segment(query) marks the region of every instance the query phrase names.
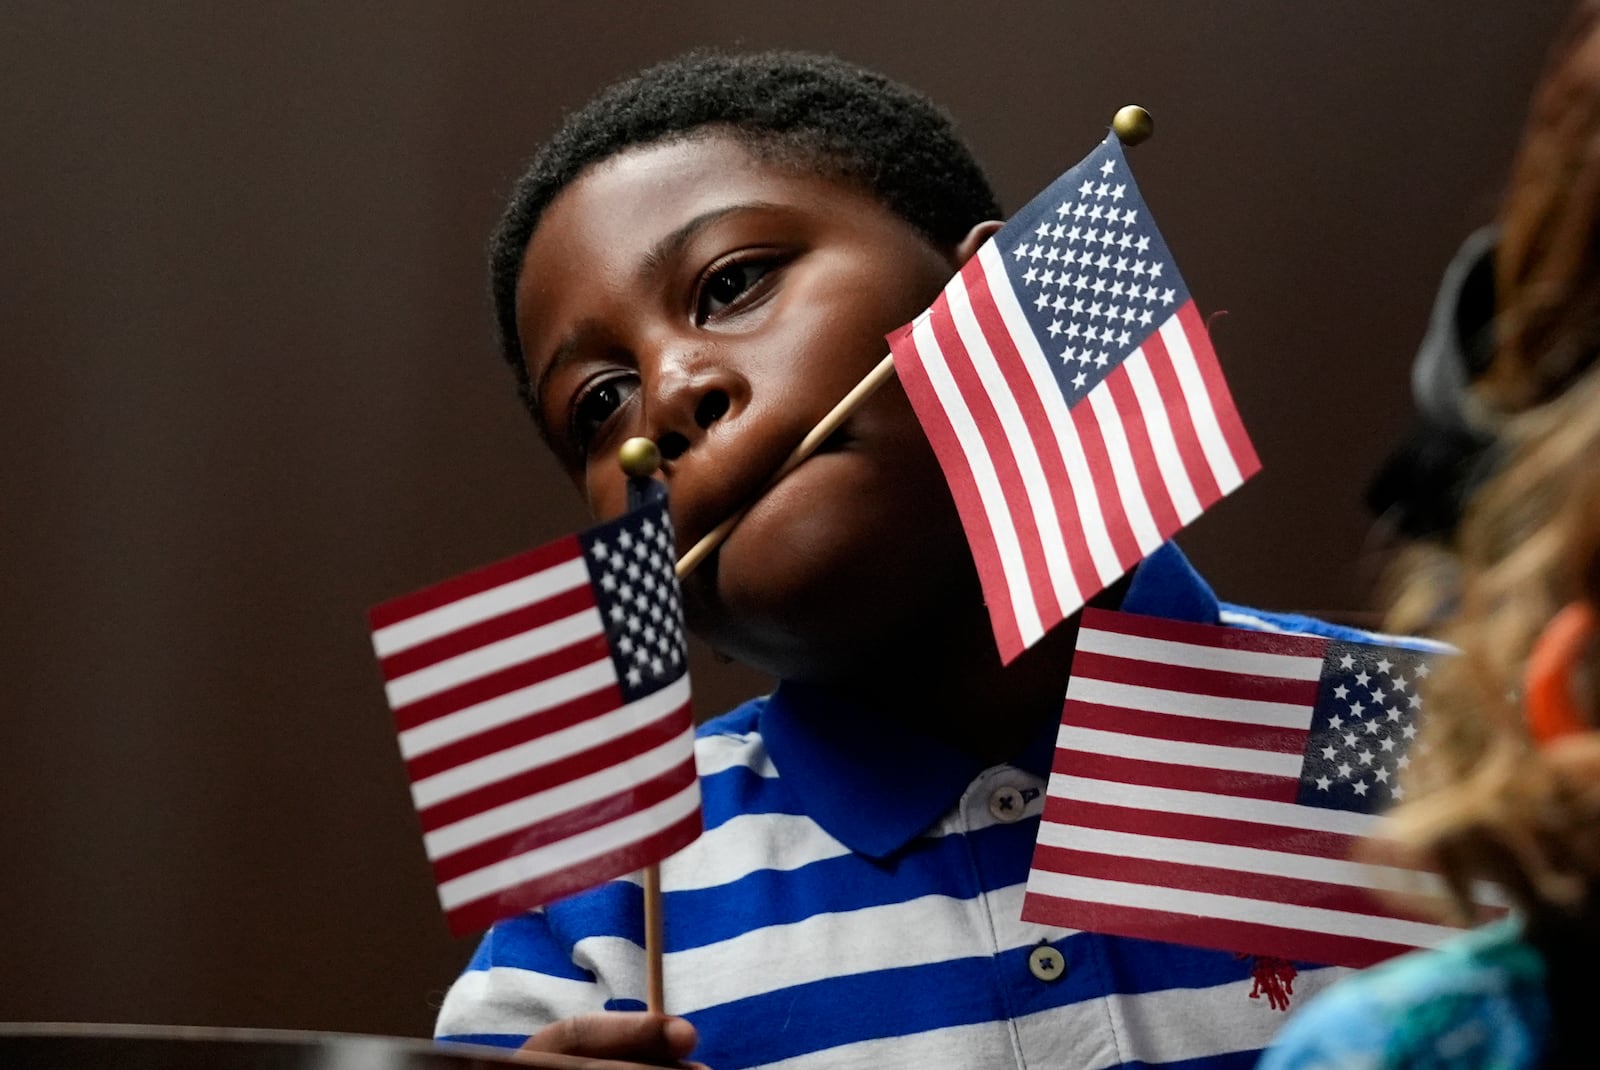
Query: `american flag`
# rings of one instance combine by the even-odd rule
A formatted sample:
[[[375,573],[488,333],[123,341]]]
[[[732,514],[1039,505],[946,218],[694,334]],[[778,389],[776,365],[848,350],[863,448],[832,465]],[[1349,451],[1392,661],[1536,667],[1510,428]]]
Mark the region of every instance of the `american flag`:
[[[1413,919],[1371,893],[1380,887],[1442,894],[1441,882],[1417,871],[1350,861],[1352,847],[1375,826],[1378,811],[1404,794],[1398,776],[1407,765],[1421,702],[1416,686],[1429,672],[1424,653],[1390,646],[1200,625],[1091,609],[1083,617],[1023,913],[1027,921],[1313,963],[1362,967],[1415,947],[1430,946],[1459,930]]]
[[[377,607],[369,619],[443,910],[452,931],[461,935],[527,908],[579,891],[658,861],[694,839],[701,828],[684,634],[671,528],[663,504],[657,501],[623,517]]]
[[[1008,662],[1260,468],[1193,302],[1131,176],[1119,140],[1112,136],[1027,205],[968,262],[927,312],[889,336],[895,367],[952,489],[979,571],[1001,655]]]

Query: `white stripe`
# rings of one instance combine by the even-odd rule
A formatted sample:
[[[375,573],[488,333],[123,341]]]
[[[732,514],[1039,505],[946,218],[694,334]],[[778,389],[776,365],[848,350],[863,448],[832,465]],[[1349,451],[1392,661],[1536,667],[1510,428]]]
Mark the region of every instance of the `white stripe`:
[[[1140,409],[1158,467],[1180,525],[1187,525],[1203,511],[1185,467],[1173,433],[1169,415],[1150,368],[1148,355],[1142,346],[1122,362]]]
[[[1453,645],[1442,641],[1417,636],[1379,632],[1365,629],[1352,628],[1346,630],[1356,635],[1359,641],[1383,644],[1420,652],[1453,654],[1460,652]],[[1256,615],[1223,605],[1219,610],[1219,622],[1227,625],[1274,633],[1301,635],[1321,639],[1328,638],[1312,632],[1297,631]]]
[[[1278,776],[1297,781],[1301,768],[1303,756],[1144,737],[1073,726],[1063,725],[1058,732],[1058,747],[1137,760]]]
[[[1191,421],[1220,491],[1225,495],[1240,485],[1243,479],[1222,432],[1187,337],[1178,316],[1173,315],[1158,330],[1169,353],[1185,399]]]
[[[745,767],[756,775],[766,779],[776,778],[778,774],[759,734],[753,732],[740,735],[730,733],[699,736],[696,742],[696,756],[699,775],[704,778],[735,767]]]
[[[1139,549],[1146,556],[1164,541],[1154,522],[1132,455],[1122,418],[1108,387],[1103,383],[1089,393],[1086,399],[1100,428],[1108,460],[1111,466],[1114,486]]]
[[[587,582],[588,574],[585,560],[580,556],[518,579],[418,614],[377,630],[373,634],[374,647],[380,659],[458,630],[536,603]]]
[[[850,855],[850,850],[826,832],[810,817],[786,814],[741,814],[705,831],[699,839],[661,864],[662,889],[669,891],[689,891],[716,887],[762,871],[790,872],[816,862]],[[759,852],[751,845],[760,845]]]
[[[1429,947],[1462,933],[1460,929],[1441,925],[1299,905],[1284,904],[1264,900],[1060,874],[1035,870],[1030,876],[1030,892],[1058,898],[1109,903],[1124,908],[1151,910],[1280,927],[1306,932],[1380,941],[1409,946]]]
[[[692,989],[677,996],[678,1013],[685,1013],[798,985],[860,973],[923,965],[971,956],[972,952],[971,916],[966,904],[943,895],[929,895],[902,902],[847,911],[818,913],[794,923],[762,927],[710,945],[667,953],[664,957],[669,988],[673,974],[694,979]],[[757,963],[755,970],[729,970],[728,963]],[[894,939],[888,934],[917,934],[915,939]]]
[[[1231,723],[1309,730],[1313,710],[1309,705],[1254,700],[1198,694],[1075,676],[1069,683],[1067,699],[1094,704]]]
[[[1219,623],[1226,625],[1243,627],[1255,630],[1277,633],[1287,633],[1287,629],[1275,623],[1255,615],[1224,609],[1219,609]]]
[[[1197,816],[1244,821],[1267,825],[1329,832],[1356,837],[1372,832],[1378,821],[1372,816],[1349,811],[1308,807],[1286,802],[1243,798],[1172,788],[1162,788],[1058,774],[1051,777],[1047,791],[1049,795],[1127,808],[1190,814]]]
[[[651,807],[579,834],[447,881],[439,886],[440,901],[447,911],[526,882],[548,876],[640,842],[696,812],[700,803],[698,782],[692,782],[681,791]]]
[[[407,760],[496,727],[534,714],[616,684],[615,670],[609,655],[602,655],[597,661],[541,682],[503,694],[424,723],[398,734],[402,758]]]
[[[1024,366],[1056,437],[1056,445],[1066,469],[1068,484],[1096,575],[1108,584],[1124,571],[1111,541],[1082,444],[1059,384],[1053,374],[1048,356],[1039,347],[1030,325],[1006,274],[1000,253],[992,241],[984,244],[977,254],[997,310],[1016,345]]]
[[[597,1010],[603,998],[598,983],[570,979],[512,966],[498,966],[483,970],[466,970],[450,986],[440,1008],[435,1032],[440,1036],[475,1034],[527,1035],[554,1021]]]
[[[1446,885],[1435,875],[1402,868],[1244,846],[1122,832],[1045,821],[1038,834],[1038,844],[1110,856],[1189,866],[1201,866],[1269,876],[1292,878],[1370,890],[1406,888],[1428,895],[1444,895]]]
[[[1058,508],[1041,464],[1034,440],[971,307],[969,294],[963,284],[946,287],[945,293],[953,322],[986,393],[994,407],[1023,482],[1023,506],[1032,513],[1046,562],[1046,572],[1062,615],[1069,615],[1084,604],[1085,596],[1077,590],[1068,558]]]
[[[626,734],[669,715],[689,701],[689,678],[685,674],[670,685],[619,708],[528,741],[475,759],[414,782],[411,791],[416,808],[420,810],[516,774],[550,764]]]
[[[575,779],[524,796],[425,833],[424,842],[428,858],[435,861],[498,836],[527,828],[569,811],[618,804],[634,786],[671,771],[689,760],[692,744],[692,728],[641,754]],[[588,832],[568,838],[573,841],[581,840]],[[560,868],[567,863],[551,863],[551,870]],[[528,854],[537,854],[546,848],[541,848]]]
[[[1319,657],[1260,652],[1133,635],[1085,627],[1079,632],[1076,649],[1109,656],[1180,666],[1306,681],[1320,679],[1323,660]]]
[[[527,662],[603,632],[603,626],[598,609],[592,606],[567,617],[470,650],[393,679],[385,687],[391,709],[398,711],[412,703],[511,666]]]
[[[928,319],[924,317],[913,329],[913,343],[921,359],[922,366],[961,447],[995,540],[997,554],[1023,645],[1028,647],[1043,634],[1043,627],[1033,598],[1019,544],[1002,488],[984,443],[957,385],[952,377]]]
[[[1371,631],[1363,631],[1363,635],[1371,642],[1382,643],[1397,647],[1431,653],[1455,654],[1460,652],[1458,648],[1449,643],[1424,637]]]

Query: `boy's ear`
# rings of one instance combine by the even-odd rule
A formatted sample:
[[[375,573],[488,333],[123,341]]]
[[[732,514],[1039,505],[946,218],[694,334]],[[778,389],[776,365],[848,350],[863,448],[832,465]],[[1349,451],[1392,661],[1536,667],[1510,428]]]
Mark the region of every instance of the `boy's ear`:
[[[975,225],[961,240],[955,247],[952,253],[953,264],[958,268],[966,263],[990,237],[1003,227],[1003,220],[986,220]]]

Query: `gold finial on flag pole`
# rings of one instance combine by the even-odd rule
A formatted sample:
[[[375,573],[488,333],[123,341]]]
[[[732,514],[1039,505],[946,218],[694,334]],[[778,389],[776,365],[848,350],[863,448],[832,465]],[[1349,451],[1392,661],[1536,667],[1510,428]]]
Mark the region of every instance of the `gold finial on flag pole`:
[[[627,439],[619,449],[618,458],[619,465],[628,476],[634,478],[647,478],[654,475],[661,465],[661,457],[657,444],[643,436]]]
[[[1147,110],[1137,105],[1127,105],[1117,110],[1112,123],[1112,129],[1123,144],[1131,147],[1142,143],[1152,137],[1154,126],[1153,118]]]

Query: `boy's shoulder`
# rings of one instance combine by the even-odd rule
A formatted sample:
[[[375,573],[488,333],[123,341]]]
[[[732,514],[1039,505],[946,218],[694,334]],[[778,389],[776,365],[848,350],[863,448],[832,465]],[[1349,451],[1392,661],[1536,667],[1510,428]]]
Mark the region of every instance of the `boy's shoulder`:
[[[1251,630],[1313,635],[1341,641],[1374,643],[1432,652],[1448,652],[1451,648],[1446,644],[1420,637],[1387,633],[1334,623],[1300,613],[1270,611],[1219,601],[1218,624]]]
[[[767,764],[765,743],[761,733],[761,718],[771,696],[764,695],[747,700],[734,708],[697,726],[695,730],[695,752],[699,775],[703,778],[736,766],[744,767],[760,775]]]
[[[747,700],[730,710],[706,721],[698,726],[695,733],[697,740],[715,740],[722,739],[742,741],[759,733],[760,717],[770,697],[764,695]]]
[[[1166,542],[1150,554],[1136,569],[1121,608],[1129,613],[1204,624],[1213,624],[1250,630],[1313,635],[1340,641],[1372,643],[1443,653],[1450,648],[1430,640],[1384,633],[1335,623],[1301,613],[1270,611],[1221,600],[1174,542]]]
[[[1409,953],[1346,979],[1317,998],[1291,1019],[1263,1062],[1260,1070],[1313,1070],[1324,1067],[1436,1067],[1442,1070],[1493,1067],[1517,1070],[1540,1066],[1550,1016],[1544,989],[1545,963],[1538,951],[1523,939],[1521,926],[1511,919],[1464,934],[1434,949]]]

